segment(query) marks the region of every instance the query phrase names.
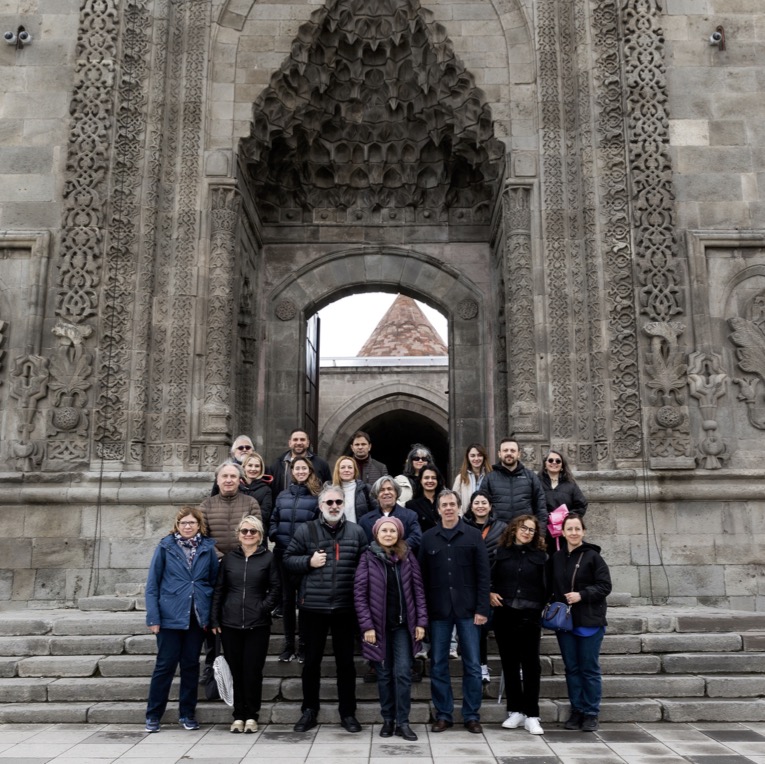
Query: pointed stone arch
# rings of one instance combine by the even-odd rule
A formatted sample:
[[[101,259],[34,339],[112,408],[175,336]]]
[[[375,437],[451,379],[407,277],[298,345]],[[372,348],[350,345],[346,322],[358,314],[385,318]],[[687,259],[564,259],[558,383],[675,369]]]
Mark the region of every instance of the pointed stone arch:
[[[382,291],[398,292],[420,299],[438,309],[447,317],[449,328],[449,364],[448,429],[452,463],[460,446],[466,439],[485,442],[488,437],[491,405],[485,394],[487,370],[486,350],[490,343],[486,335],[481,291],[463,273],[425,253],[413,249],[379,246],[336,251],[308,263],[277,285],[269,294],[265,320],[268,405],[264,411],[268,443],[286,443],[289,432],[304,416],[303,378],[305,366],[303,350],[306,319],[326,305],[344,296],[359,292]],[[332,439],[331,433],[325,432],[322,443]]]

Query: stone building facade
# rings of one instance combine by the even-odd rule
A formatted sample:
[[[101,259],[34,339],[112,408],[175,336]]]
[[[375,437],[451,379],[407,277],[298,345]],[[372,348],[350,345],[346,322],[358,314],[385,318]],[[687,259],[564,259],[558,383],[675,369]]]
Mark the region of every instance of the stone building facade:
[[[325,4],[252,0],[6,0],[0,4],[3,32],[28,31],[33,40],[0,47],[0,445],[1,604],[52,604],[142,576],[154,541],[167,522],[169,504],[200,499],[233,434],[252,431],[258,449],[276,454],[297,422],[316,428],[310,320],[321,306],[350,293],[385,289],[424,299],[449,317],[448,430],[451,467],[472,439],[491,444],[513,429],[533,465],[549,444],[566,451],[591,498],[591,528],[611,562],[618,587],[646,600],[697,601],[763,608],[763,475],[765,347],[765,11],[754,0],[392,0],[328,0]]]

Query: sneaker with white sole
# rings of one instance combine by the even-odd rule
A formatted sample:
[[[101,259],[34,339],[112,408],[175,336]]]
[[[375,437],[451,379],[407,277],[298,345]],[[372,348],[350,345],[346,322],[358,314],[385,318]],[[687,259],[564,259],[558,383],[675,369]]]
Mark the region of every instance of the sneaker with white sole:
[[[160,731],[160,723],[159,719],[153,718],[147,718],[145,725],[145,731],[151,733],[156,733]]]
[[[524,724],[524,729],[533,735],[543,735],[544,731],[541,726],[539,717],[527,717]]]
[[[199,730],[200,726],[196,719],[192,717],[180,717],[179,720],[179,724],[183,729],[188,730]]]
[[[486,684],[490,683],[491,679],[490,669],[487,664],[481,664],[481,676],[482,682]]]
[[[258,725],[256,719],[247,719],[245,723],[244,730],[245,733],[255,733],[258,729]]]
[[[229,728],[231,733],[239,734],[244,732],[244,720],[234,720]]]
[[[506,729],[514,729],[524,725],[527,717],[523,714],[519,712],[508,712],[508,716],[501,726]]]

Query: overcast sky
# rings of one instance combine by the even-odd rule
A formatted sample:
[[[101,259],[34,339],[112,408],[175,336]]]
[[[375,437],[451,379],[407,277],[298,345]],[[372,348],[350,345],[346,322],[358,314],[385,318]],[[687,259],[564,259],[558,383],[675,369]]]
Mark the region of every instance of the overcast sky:
[[[329,305],[320,311],[321,329],[320,352],[322,357],[351,357],[356,355],[395,299],[396,295],[385,293],[366,293],[347,297]],[[418,301],[417,303],[447,345],[447,319],[437,311]]]

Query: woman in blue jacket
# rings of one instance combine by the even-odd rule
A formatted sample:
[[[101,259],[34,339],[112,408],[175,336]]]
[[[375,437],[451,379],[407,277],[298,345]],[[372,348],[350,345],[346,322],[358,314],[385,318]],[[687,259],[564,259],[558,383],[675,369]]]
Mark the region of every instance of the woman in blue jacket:
[[[200,727],[195,718],[200,652],[210,615],[212,594],[218,571],[218,560],[214,549],[215,541],[207,536],[207,528],[204,514],[197,508],[185,506],[177,512],[172,531],[159,542],[151,561],[145,592],[147,625],[157,639],[157,657],[150,685],[146,713],[146,732],[157,732],[168,701],[171,684],[177,667],[180,665],[179,722],[184,729],[194,730]]]

